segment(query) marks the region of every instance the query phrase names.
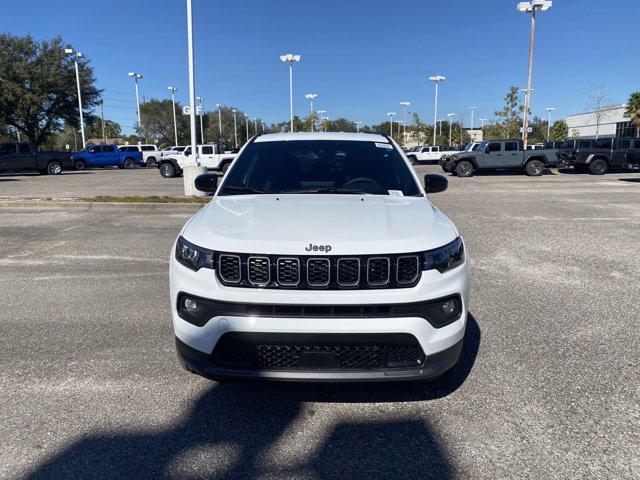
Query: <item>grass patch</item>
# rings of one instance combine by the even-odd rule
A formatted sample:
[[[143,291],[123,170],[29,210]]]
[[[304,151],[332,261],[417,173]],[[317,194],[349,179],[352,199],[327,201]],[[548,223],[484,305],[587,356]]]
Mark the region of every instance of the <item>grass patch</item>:
[[[99,203],[181,203],[192,204],[190,203],[201,204],[208,203],[211,197],[183,197],[161,196],[94,196],[96,197],[85,198],[81,200],[85,201]]]

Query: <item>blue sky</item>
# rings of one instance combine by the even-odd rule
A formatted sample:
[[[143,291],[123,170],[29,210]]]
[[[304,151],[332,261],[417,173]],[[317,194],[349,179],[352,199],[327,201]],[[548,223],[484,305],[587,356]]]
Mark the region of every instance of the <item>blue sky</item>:
[[[468,105],[477,105],[475,118],[492,117],[510,85],[526,86],[529,17],[515,10],[516,0],[377,1],[325,0],[321,2],[280,0],[244,1],[194,0],[197,93],[205,98],[205,107],[214,108],[215,103],[237,106],[252,116],[259,116],[270,122],[288,119],[288,70],[278,56],[289,51],[302,55],[302,61],[294,67],[294,105],[296,113],[306,114],[309,106],[304,93],[318,93],[317,108],[325,109],[333,119],[341,116],[371,124],[383,121],[388,111],[402,112],[399,101],[408,100],[423,119],[432,122],[434,87],[426,78],[434,73],[447,76],[440,89],[440,118],[451,112],[464,116],[469,125]],[[187,99],[186,0],[85,0],[72,8],[69,1],[39,0],[20,1],[0,0],[0,31],[44,39],[58,34],[93,61],[99,87],[104,89],[106,117],[119,121],[128,132],[135,121],[133,81],[126,76],[129,71],[142,72],[141,92],[145,97],[168,98],[167,85],[176,85],[180,101]],[[640,3],[635,0],[596,1],[592,0],[554,0],[554,8],[538,16],[534,62],[532,112],[544,116],[547,105],[556,107],[555,118],[584,111],[589,101],[586,93],[595,85],[602,83],[614,103],[624,102],[632,90],[639,88],[640,68],[634,37],[640,15]]]

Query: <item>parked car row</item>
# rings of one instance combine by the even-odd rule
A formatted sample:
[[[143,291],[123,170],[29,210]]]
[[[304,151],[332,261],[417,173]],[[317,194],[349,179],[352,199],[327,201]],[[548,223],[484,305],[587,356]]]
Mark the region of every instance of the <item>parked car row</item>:
[[[545,169],[551,167],[572,167],[579,172],[588,172],[595,175],[605,174],[610,168],[625,168],[640,169],[640,144],[640,138],[608,138],[595,139],[575,139],[558,142],[547,142],[533,145],[525,150],[521,140],[491,141],[468,144],[463,151],[442,158],[439,163],[444,171],[463,177],[470,177],[478,170],[497,169],[519,170],[531,176],[543,175]]]

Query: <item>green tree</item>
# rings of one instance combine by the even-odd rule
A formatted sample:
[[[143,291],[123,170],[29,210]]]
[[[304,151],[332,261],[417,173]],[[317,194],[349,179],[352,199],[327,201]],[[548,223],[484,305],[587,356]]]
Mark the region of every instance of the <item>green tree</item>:
[[[148,101],[140,105],[141,124],[135,126],[135,131],[139,137],[150,143],[156,143],[161,146],[174,145],[175,141],[173,117],[172,109],[173,105],[171,99],[160,100],[152,98]],[[180,103],[176,103],[176,121],[178,129],[178,135],[179,143],[183,145],[189,143],[190,134],[189,131],[189,117],[182,114]],[[196,124],[197,137],[200,141],[199,117],[197,117]],[[100,134],[97,138],[102,138]]]
[[[236,127],[238,146],[242,146],[247,140],[247,117],[244,111],[237,108],[229,106],[224,106],[220,108],[220,116],[222,120],[222,136],[220,130],[219,114],[217,109],[206,113],[205,124],[205,142],[217,143],[221,143],[228,148],[235,148],[234,119],[234,111],[235,109]],[[249,138],[256,134],[256,122],[257,124],[258,132],[261,132],[263,123],[259,118],[255,122],[252,117],[248,119],[249,134]],[[298,117],[294,117],[294,124],[296,127],[296,131],[301,131],[300,128],[302,122]],[[282,128],[286,123],[286,132],[289,128],[289,122],[282,122]],[[189,132],[187,127],[186,132]]]
[[[63,51],[71,45],[65,45],[60,36],[48,41],[37,42],[31,36],[19,37],[8,34],[0,34],[0,118],[4,123],[17,129],[29,140],[40,145],[51,133],[63,129],[64,122],[79,127],[78,105],[75,72],[73,59]],[[95,86],[94,72],[87,59],[78,59],[79,70],[83,107],[88,114],[99,101],[100,92]]]
[[[556,120],[552,125],[550,131],[550,140],[555,141],[560,141],[565,139],[568,137],[569,129],[567,123],[563,120]]]
[[[522,120],[521,116],[525,110],[525,106],[521,102],[518,90],[518,87],[511,86],[508,93],[504,97],[505,104],[503,109],[493,112],[500,120],[492,126],[495,128],[490,130],[495,139],[508,139],[520,137],[520,128],[522,125]]]
[[[636,127],[636,135],[640,136],[640,91],[632,92],[627,103],[626,115],[630,117],[631,121]]]

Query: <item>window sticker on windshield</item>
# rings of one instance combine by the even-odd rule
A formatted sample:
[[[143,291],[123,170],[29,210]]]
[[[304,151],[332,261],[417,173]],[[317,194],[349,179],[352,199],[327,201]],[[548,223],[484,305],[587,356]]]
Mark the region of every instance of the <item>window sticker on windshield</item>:
[[[386,143],[377,143],[376,141],[375,145],[379,148],[392,149],[392,146],[390,144]]]
[[[392,196],[404,196],[402,191],[398,190],[388,190],[389,195]]]

